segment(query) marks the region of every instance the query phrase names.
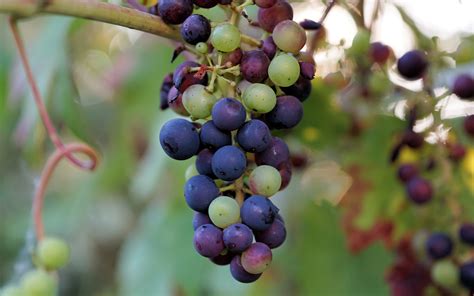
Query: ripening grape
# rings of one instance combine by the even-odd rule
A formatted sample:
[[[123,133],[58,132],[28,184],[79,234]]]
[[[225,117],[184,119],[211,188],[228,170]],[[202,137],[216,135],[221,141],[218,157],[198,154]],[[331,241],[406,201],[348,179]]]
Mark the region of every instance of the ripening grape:
[[[198,175],[190,178],[186,183],[184,189],[184,193],[186,202],[190,208],[198,212],[207,213],[208,208],[212,201],[220,195],[220,191],[212,179],[206,176],[202,175]]]
[[[184,22],[181,27],[181,35],[186,42],[190,44],[195,45],[201,42],[206,42],[210,36],[211,32],[211,26],[209,20],[205,17],[201,15],[197,14],[193,14],[187,18]]]
[[[283,51],[296,54],[305,46],[306,42],[306,33],[304,29],[297,23],[291,20],[286,20],[277,24],[274,28],[272,36],[275,44]]]
[[[224,55],[223,64],[230,64],[230,66],[234,66],[240,64],[243,54],[242,50],[239,48],[236,49]]]
[[[232,260],[230,264],[230,268],[231,274],[235,280],[236,280],[243,283],[250,283],[254,282],[260,278],[261,274],[252,274],[247,272],[243,267],[241,263],[241,257],[240,255],[236,255]]]
[[[259,153],[255,153],[255,160],[258,165],[269,165],[274,167],[278,169],[279,165],[289,160],[290,154],[289,149],[285,142],[281,139],[277,137],[273,137],[269,147],[265,150]]]
[[[458,283],[459,276],[459,272],[457,267],[454,263],[449,260],[444,260],[437,262],[435,262],[431,270],[431,276],[434,282],[446,288],[451,288],[455,287]]]
[[[182,99],[182,94],[180,93],[179,92],[177,88],[173,86],[168,93],[167,102],[168,106],[176,113],[183,116],[189,116],[189,114],[185,108],[184,107]]]
[[[272,33],[276,25],[285,20],[289,20],[293,19],[293,10],[291,6],[287,1],[283,0],[278,0],[278,2],[272,6],[268,8],[260,8],[258,14],[258,21],[261,28],[268,32]]]
[[[277,85],[283,87],[288,87],[294,84],[298,79],[300,75],[300,67],[298,61],[292,56],[288,54],[280,54],[272,60],[268,69],[268,74],[271,81]]]
[[[247,160],[244,153],[238,148],[234,146],[228,145],[230,146],[225,146],[216,151],[212,159],[212,169],[215,175],[220,179],[226,181],[232,181],[238,179],[244,172],[246,168],[247,164]]]
[[[211,113],[212,108],[216,100],[215,96],[206,90],[205,86],[198,84],[189,87],[183,94],[183,104],[185,108],[192,117],[196,119],[203,119],[209,117]]]
[[[266,165],[262,165],[255,168],[252,172],[249,177],[249,184],[250,188],[254,194],[268,197],[272,196],[278,192],[281,186],[281,177],[279,171],[275,168],[271,166]]]
[[[276,217],[272,224],[267,230],[255,232],[255,237],[256,241],[266,244],[269,248],[273,249],[278,247],[282,245],[286,238],[286,229],[283,221],[282,221]]]
[[[450,255],[453,249],[453,243],[450,237],[443,233],[432,233],[428,238],[426,242],[426,250],[428,254],[432,259],[437,260],[442,259]]]
[[[62,267],[68,262],[69,258],[69,248],[67,244],[62,240],[57,238],[51,237],[46,237],[40,241],[37,247],[36,253],[40,264],[45,268],[49,270],[54,270]]]
[[[469,261],[460,266],[460,281],[463,286],[469,289],[474,290],[474,261]]]
[[[247,225],[239,223],[231,225],[224,229],[223,234],[224,245],[225,245],[227,249],[231,252],[238,253],[245,251],[252,243],[253,239],[253,234],[251,229]]]
[[[193,230],[195,230],[201,226],[201,225],[208,224],[212,224],[212,222],[208,215],[204,213],[199,212],[195,212],[193,218],[192,224],[193,226]]]
[[[231,24],[225,23],[226,24],[221,24],[214,28],[211,35],[211,42],[214,47],[218,50],[224,52],[230,52],[236,49],[240,46],[240,41],[241,37],[239,29],[235,26]]]
[[[474,223],[465,223],[463,224],[462,224],[459,230],[459,234],[460,240],[464,243],[469,245],[474,246]]]
[[[468,74],[462,74],[455,78],[455,80],[452,88],[452,92],[462,99],[467,99],[474,100],[474,77],[472,77]]]
[[[275,108],[270,112],[265,115],[265,119],[272,128],[279,129],[287,129],[295,127],[302,119],[303,115],[303,108],[302,104],[296,97],[292,96],[281,96],[277,98],[277,102]]]
[[[373,62],[377,63],[381,65],[385,64],[389,58],[391,53],[391,50],[389,46],[385,45],[380,42],[375,42],[371,44],[370,45],[370,56]]]
[[[272,137],[269,129],[267,125],[263,121],[256,119],[252,119],[244,124],[239,130],[237,134],[236,139],[239,144],[245,151],[250,152],[261,152],[265,150],[270,144]]]
[[[211,224],[204,224],[197,228],[195,232],[193,241],[195,249],[202,256],[210,258],[218,256],[224,249],[224,246],[222,237],[223,235],[222,230]]]
[[[242,222],[248,226],[253,230],[259,231],[263,231],[269,228],[273,222],[277,213],[277,212],[270,200],[262,196],[257,195],[253,195],[245,200],[241,208],[241,216]]]
[[[243,105],[237,100],[233,98],[221,98],[213,107],[212,112],[212,116],[214,124],[220,129],[226,131],[230,131],[235,130],[241,127],[244,123],[246,119],[246,111]]]
[[[200,134],[200,139],[203,146],[208,148],[212,150],[216,150],[224,146],[230,145],[232,144],[232,140],[230,132],[228,132],[218,129],[215,125],[213,121],[208,121],[201,127]]]
[[[369,50],[370,46],[370,32],[364,29],[358,31],[353,40],[352,43],[351,47],[348,49],[348,53],[354,57],[360,58],[367,54]]]
[[[190,0],[160,0],[158,6],[159,15],[163,20],[166,23],[175,25],[183,23],[186,19],[188,17],[192,14],[193,8],[193,2]]]
[[[52,296],[56,295],[57,284],[53,276],[42,270],[37,269],[28,272],[24,275],[21,280],[21,288],[25,296],[27,295],[36,296]]]
[[[417,204],[423,204],[431,200],[433,196],[433,191],[432,186],[430,182],[422,178],[418,177],[413,177],[406,185],[408,197]]]
[[[188,121],[183,119],[172,119],[164,124],[160,131],[160,144],[167,155],[174,159],[181,160],[187,159],[193,156],[198,152],[200,145],[199,135],[194,125]]]
[[[249,248],[242,253],[241,258],[241,263],[244,269],[248,272],[254,274],[259,274],[266,270],[269,266],[272,260],[272,252],[270,248],[266,245],[262,243],[257,242],[252,244]]]
[[[219,196],[211,202],[208,210],[210,218],[213,224],[221,228],[225,228],[230,225],[235,223],[239,221],[240,215],[240,207],[236,200],[230,197],[224,196]]]
[[[253,50],[244,53],[241,62],[240,67],[243,78],[250,82],[254,83],[258,83],[262,82],[268,78],[268,68],[270,64],[270,61],[266,54],[261,50]]]
[[[274,91],[268,86],[264,84],[256,83],[252,84],[246,88],[243,94],[243,102],[246,108],[253,111],[260,113],[267,113],[271,111],[274,107],[276,103],[276,95]]]
[[[428,66],[428,62],[426,56],[426,54],[417,50],[413,50],[406,53],[398,60],[397,65],[398,72],[405,78],[409,80],[414,80],[418,79],[422,77],[426,71]]]
[[[474,60],[474,40],[470,39],[465,39],[463,40],[462,40],[454,54],[454,58],[456,62],[457,65],[461,64],[473,62],[471,61]]]

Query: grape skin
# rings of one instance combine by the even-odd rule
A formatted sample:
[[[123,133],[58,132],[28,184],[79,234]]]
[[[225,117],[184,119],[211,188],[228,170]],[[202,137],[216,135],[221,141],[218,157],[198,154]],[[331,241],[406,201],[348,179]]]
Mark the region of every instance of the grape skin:
[[[277,137],[273,137],[269,147],[265,150],[259,153],[255,153],[255,160],[258,165],[269,165],[278,168],[280,164],[288,161],[290,156],[289,148],[283,140]]]
[[[216,101],[217,100],[214,95],[210,93],[206,90],[205,86],[198,84],[196,84],[189,87],[183,94],[182,102],[185,108],[192,117],[196,119],[204,119],[210,116],[212,108]]]
[[[248,81],[254,83],[258,83],[262,82],[268,78],[268,68],[270,64],[270,60],[264,52],[260,50],[253,50],[244,53],[241,63],[241,73],[244,78]]]
[[[287,52],[297,54],[305,46],[306,42],[306,33],[304,29],[297,23],[291,20],[286,20],[277,24],[274,29],[272,36],[275,43],[281,50]]]
[[[286,229],[283,221],[276,218],[270,227],[266,231],[255,232],[255,238],[257,242],[261,242],[265,244],[272,249],[277,248],[283,244],[286,239]]]
[[[160,0],[158,6],[158,11],[160,16],[164,22],[168,24],[177,25],[183,23],[186,19],[188,17],[192,14],[193,8],[193,4],[191,0]]]
[[[160,143],[167,155],[176,160],[184,160],[194,156],[198,152],[200,144],[199,135],[195,127],[189,122],[183,119],[173,119],[165,123],[160,132]]]
[[[288,87],[282,87],[281,89],[284,91],[286,95],[290,95],[296,97],[302,102],[303,102],[309,97],[311,93],[312,87],[311,81],[301,76],[300,76],[296,82],[292,85]]]
[[[268,69],[268,74],[271,81],[277,85],[283,87],[288,87],[294,84],[298,79],[300,75],[300,67],[298,61],[292,56],[288,54],[280,54],[272,60]]]
[[[252,84],[246,88],[243,94],[243,101],[246,108],[253,111],[260,113],[267,113],[271,111],[274,107],[276,103],[276,95],[274,91],[268,86],[264,84],[256,83]]]
[[[226,247],[230,252],[239,253],[244,251],[252,244],[253,238],[253,234],[250,228],[244,224],[237,223],[232,225],[231,225],[224,229],[223,233],[223,237],[224,243]]]
[[[397,62],[397,68],[399,73],[406,79],[410,80],[414,80],[418,79],[422,77],[426,71],[428,66],[428,63],[426,59],[426,55],[422,52],[417,50],[413,50],[404,54]]]
[[[469,245],[474,246],[474,223],[466,223],[462,224],[459,230],[459,236],[462,242]]]
[[[216,177],[212,171],[211,160],[212,162],[213,153],[211,150],[206,148],[200,151],[197,156],[196,159],[195,165],[197,170],[201,175],[205,175],[213,179],[217,178]]]
[[[407,184],[407,192],[408,196],[411,200],[417,204],[423,204],[431,200],[432,199],[433,191],[432,187],[430,182],[426,180],[419,177],[415,177],[410,180]]]
[[[281,96],[277,98],[277,102],[275,108],[270,112],[265,115],[266,120],[272,128],[279,129],[287,129],[295,127],[302,120],[303,114],[303,107],[300,101],[296,97],[290,96]]]
[[[240,44],[241,37],[239,29],[235,26],[227,23],[221,24],[214,28],[211,35],[211,42],[214,47],[218,50],[224,52],[231,52],[238,48]]]
[[[290,4],[286,1],[282,0],[278,0],[278,2],[269,8],[260,8],[258,14],[258,21],[261,28],[270,33],[272,33],[276,25],[281,22],[285,20],[289,20],[293,19],[293,10]]]
[[[190,178],[186,183],[184,189],[184,193],[186,202],[190,208],[198,212],[207,213],[209,206],[214,199],[218,197],[220,193],[219,190],[212,179],[206,176],[202,175],[198,175]]]
[[[450,255],[453,249],[453,244],[451,238],[447,235],[443,233],[432,233],[428,238],[426,242],[426,250],[428,254],[432,259],[437,260],[442,259]]]
[[[262,196],[257,195],[253,195],[245,200],[241,208],[241,216],[242,222],[248,226],[253,230],[259,231],[263,231],[269,228],[275,219],[276,211],[272,203],[266,198]]]
[[[243,105],[237,100],[233,98],[222,98],[215,104],[212,110],[212,117],[215,125],[220,129],[226,131],[230,131],[235,130],[241,127],[244,123],[246,119],[246,111]]]
[[[230,132],[223,131],[217,128],[212,120],[207,122],[201,127],[200,134],[200,139],[203,146],[208,148],[212,150],[216,150],[224,146],[231,145],[232,141]]]
[[[237,141],[242,148],[243,149],[248,152],[261,152],[265,150],[269,145],[271,141],[271,134],[269,129],[267,125],[261,120],[254,119],[245,123],[239,130],[236,137]]]
[[[176,88],[182,93],[186,91],[186,89],[195,84],[207,85],[208,81],[207,75],[205,75],[201,78],[195,77],[195,73],[190,71],[191,68],[200,67],[200,64],[192,61],[185,61],[176,68],[173,77],[173,81]]]
[[[219,196],[211,202],[208,212],[209,212],[209,216],[214,225],[218,226],[220,228],[225,228],[230,225],[235,223],[239,221],[240,215],[240,207],[238,203],[232,198],[225,196]]]
[[[69,261],[69,255],[70,251],[68,245],[62,240],[57,238],[51,237],[47,237],[42,239],[39,243],[37,247],[37,253],[38,259],[42,266],[49,270],[54,270],[64,266]]]
[[[205,224],[197,228],[195,232],[193,241],[195,249],[202,256],[210,258],[218,256],[224,249],[224,246],[222,238],[222,230],[211,224]]]
[[[233,181],[239,178],[244,172],[246,168],[247,164],[247,160],[244,153],[241,150],[234,146],[228,145],[230,146],[225,146],[216,151],[212,159],[212,169],[215,175],[220,179],[226,181]]]
[[[272,252],[270,248],[266,245],[262,243],[256,242],[251,245],[247,250],[242,253],[241,258],[241,262],[244,269],[248,272],[252,274],[259,274],[266,270],[269,266],[272,260]]]
[[[207,224],[211,224],[212,222],[207,214],[206,214],[199,212],[195,212],[193,218],[192,224],[193,226],[193,230],[195,230],[201,226],[202,225]]]
[[[230,264],[230,269],[232,277],[236,280],[243,283],[250,283],[254,282],[260,278],[261,274],[252,274],[247,272],[243,267],[241,263],[241,257],[240,255],[236,255],[232,260]]]
[[[193,14],[187,18],[184,22],[181,27],[181,35],[186,42],[190,44],[195,45],[201,42],[206,42],[210,36],[211,32],[211,26],[209,20],[203,16],[197,14]]]
[[[253,170],[249,177],[249,186],[253,194],[269,197],[272,196],[278,192],[281,186],[281,177],[279,171],[271,166],[263,165],[259,166]]]

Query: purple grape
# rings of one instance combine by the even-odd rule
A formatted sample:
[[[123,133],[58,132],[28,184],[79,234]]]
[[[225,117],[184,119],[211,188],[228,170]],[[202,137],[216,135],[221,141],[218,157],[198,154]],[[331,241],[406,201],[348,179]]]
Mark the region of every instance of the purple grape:
[[[159,137],[161,146],[168,156],[177,160],[184,160],[194,156],[198,152],[200,145],[199,134],[193,124],[186,120],[182,119],[172,119],[162,126]]]
[[[213,155],[214,153],[210,150],[206,148],[200,151],[197,156],[195,164],[197,170],[201,175],[205,175],[211,178],[215,179],[216,177],[213,172],[211,164]]]
[[[193,8],[193,4],[191,0],[160,0],[158,5],[158,9],[160,17],[162,18],[165,23],[170,24],[177,25],[183,23],[186,19],[188,17],[192,14]]]
[[[473,290],[474,290],[474,261],[470,261],[460,266],[460,281],[462,285],[468,289]]]
[[[258,12],[258,21],[261,28],[268,32],[272,33],[276,25],[281,22],[285,20],[293,20],[293,10],[291,6],[287,1],[283,0],[277,0],[279,1],[269,8],[260,8]]]
[[[406,53],[398,60],[397,65],[398,72],[405,78],[409,80],[415,80],[420,78],[424,75],[426,71],[428,66],[428,62],[426,56],[426,54],[417,50],[413,50]]]
[[[230,264],[235,255],[236,254],[234,254],[230,252],[226,252],[225,254],[221,254],[215,257],[210,258],[210,259],[214,264],[222,266]]]
[[[460,74],[455,80],[452,88],[452,92],[462,99],[467,99],[474,100],[474,78],[472,77],[468,74]]]
[[[288,129],[296,126],[301,120],[303,116],[303,108],[302,104],[296,97],[292,96],[281,96],[277,98],[276,105],[273,110],[265,115],[265,119],[269,126],[276,129]]]
[[[432,259],[437,260],[444,258],[450,255],[453,249],[453,244],[451,238],[447,235],[443,233],[432,233],[428,238],[426,242],[426,250],[428,254]]]
[[[166,76],[163,80],[160,90],[160,108],[161,110],[165,110],[169,107],[168,102],[168,94],[170,90],[173,86],[173,74],[171,73]]]
[[[286,161],[286,162],[281,163],[278,167],[279,172],[282,180],[281,183],[280,191],[286,188],[289,184],[291,180],[292,176],[292,166],[290,161]]]
[[[236,255],[232,260],[230,264],[230,270],[231,274],[235,280],[236,280],[243,283],[250,283],[254,282],[260,278],[261,274],[253,274],[246,272],[241,263],[241,257],[240,255]]]
[[[174,86],[169,90],[167,99],[168,103],[168,106],[176,113],[183,116],[189,116],[189,114],[185,108],[182,101],[182,95]]]
[[[312,88],[311,81],[300,76],[296,83],[288,87],[284,87],[280,88],[288,95],[291,95],[296,97],[302,102],[304,101],[310,96]]]
[[[185,61],[176,68],[173,77],[174,84],[177,89],[182,93],[189,87],[196,84],[207,85],[208,79],[206,74],[202,78],[198,77],[195,77],[196,72],[190,72],[190,68],[199,67],[202,65],[192,61]]]
[[[398,178],[399,178],[401,182],[405,183],[407,182],[418,175],[418,169],[415,165],[411,164],[402,164],[398,169]]]
[[[281,139],[277,137],[273,137],[268,148],[261,152],[255,154],[255,160],[258,165],[269,165],[274,167],[278,169],[279,165],[289,160],[290,154],[289,149],[285,142]]]
[[[261,8],[269,8],[276,4],[277,2],[277,0],[255,0],[255,5],[256,5]]]
[[[201,226],[201,225],[208,224],[212,224],[212,223],[208,215],[200,212],[195,212],[193,218],[192,225],[193,223],[193,229],[195,230]]]
[[[200,139],[203,146],[208,148],[212,150],[216,150],[224,146],[232,144],[232,140],[230,132],[222,131],[216,127],[213,121],[207,121],[202,127],[200,131]]]
[[[260,50],[254,50],[245,52],[241,61],[241,66],[240,64],[242,76],[248,81],[254,83],[258,83],[262,82],[268,78],[268,68],[270,64],[270,60],[264,52]]]
[[[223,234],[222,230],[211,224],[205,224],[196,229],[193,241],[195,249],[199,254],[205,257],[212,258],[218,256],[224,249],[223,239],[222,238]]]
[[[233,181],[239,178],[245,171],[247,165],[247,161],[244,153],[238,148],[234,146],[229,145],[219,148],[221,149],[217,150],[212,159],[212,169],[215,175],[220,179],[226,181]]]
[[[465,223],[463,224],[462,224],[459,230],[459,238],[460,236],[461,241],[472,246],[474,246],[474,223]]]
[[[423,136],[413,131],[409,130],[410,131],[405,132],[402,139],[403,143],[410,147],[410,148],[417,149],[421,148],[422,147],[424,143],[424,139]]]
[[[370,45],[370,56],[373,61],[381,65],[385,64],[390,56],[391,51],[390,47],[379,42],[375,42]]]
[[[272,252],[270,248],[266,245],[260,242],[256,242],[250,246],[247,250],[242,253],[241,258],[241,263],[244,269],[248,272],[254,274],[259,274],[266,270],[269,266],[272,260]]]
[[[461,161],[464,157],[466,154],[466,149],[462,144],[458,143],[453,143],[455,144],[450,144],[447,146],[449,154],[449,158],[454,161],[457,162]]]
[[[245,200],[241,208],[241,216],[242,222],[248,226],[252,229],[256,231],[263,231],[269,228],[275,219],[276,211],[274,206],[268,198],[262,196],[254,195]]]
[[[184,192],[186,202],[190,208],[198,212],[207,213],[208,208],[210,204],[214,199],[220,195],[220,191],[212,179],[206,176],[202,175],[198,175],[192,177],[185,183]]]
[[[471,116],[467,116],[464,121],[464,129],[466,133],[472,137],[474,137],[474,115],[469,115]]]
[[[237,134],[236,139],[239,144],[245,151],[250,152],[261,152],[268,148],[270,144],[272,139],[270,131],[267,125],[263,121],[255,119],[252,119],[244,124],[239,130]]]
[[[314,79],[316,68],[314,64],[307,62],[300,62],[300,70],[301,76],[305,79],[310,80]]]
[[[245,251],[252,243],[253,239],[253,234],[251,229],[247,226],[243,224],[237,223],[238,224],[233,224],[224,229],[223,234],[224,245],[225,245],[227,249],[231,252],[238,253]]]
[[[197,14],[193,14],[187,18],[184,22],[181,27],[181,35],[186,42],[190,44],[195,45],[200,42],[206,42],[210,36],[211,32],[211,26],[209,20],[205,17],[201,15]]]
[[[408,182],[406,186],[407,190],[408,197],[414,202],[418,204],[423,204],[431,200],[433,196],[433,190],[430,182],[426,180],[419,177],[415,177],[408,181]]]
[[[219,3],[219,0],[193,0],[194,4],[200,7],[205,8],[211,8],[215,6]],[[223,4],[222,2],[221,4]]]
[[[239,48],[236,49],[226,54],[224,57],[223,63],[224,65],[228,63],[231,65],[229,66],[234,66],[240,64],[243,54],[242,50]]]
[[[235,130],[241,127],[245,123],[246,117],[246,111],[243,105],[238,100],[231,98],[223,98],[216,102],[212,109],[212,116],[215,126],[222,130],[226,131],[230,131]]]
[[[268,36],[263,42],[262,47],[262,51],[266,54],[269,59],[273,59],[277,51],[277,47],[273,40],[272,36]]]
[[[274,221],[271,225],[267,230],[259,232],[255,232],[255,237],[257,242],[265,243],[270,249],[276,248],[282,245],[286,238],[286,229],[284,223],[276,217]]]

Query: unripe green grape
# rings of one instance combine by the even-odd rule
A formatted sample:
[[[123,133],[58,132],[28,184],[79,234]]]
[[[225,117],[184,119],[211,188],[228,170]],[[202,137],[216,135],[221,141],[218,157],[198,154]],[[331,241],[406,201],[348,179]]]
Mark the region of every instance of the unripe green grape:
[[[214,47],[218,50],[224,52],[230,52],[236,49],[240,46],[241,36],[239,29],[235,26],[231,24],[226,23],[217,26],[213,30],[211,36],[211,42]]]
[[[197,43],[195,47],[198,52],[202,54],[204,54],[208,53],[208,45],[204,42],[200,42],[198,43]]]
[[[211,111],[213,106],[216,101],[216,97],[212,94],[208,92],[204,85],[196,84],[189,87],[183,94],[183,104],[185,108],[192,117],[196,119],[205,119],[211,115]]]
[[[262,165],[255,168],[252,172],[249,177],[249,184],[251,191],[255,194],[264,196],[269,197],[277,193],[281,186],[281,176],[278,170],[271,166],[267,165]]]
[[[472,39],[464,39],[459,45],[456,51],[453,55],[454,59],[455,59],[457,64],[461,64],[468,63],[472,61],[474,61],[474,40]]]
[[[458,282],[458,269],[456,265],[449,260],[439,261],[434,263],[431,270],[431,275],[434,282],[446,288],[451,288],[456,286]]]
[[[370,33],[366,30],[360,30],[355,36],[352,42],[352,46],[349,49],[349,54],[355,57],[360,57],[367,54],[369,50],[370,46]]]
[[[62,267],[68,262],[70,253],[68,245],[62,240],[57,238],[51,237],[47,237],[40,241],[37,247],[37,254],[40,264],[45,268],[51,270],[57,269]]]
[[[236,200],[230,197],[224,196],[219,196],[211,202],[208,212],[211,220],[217,227],[224,228],[230,225],[238,222],[240,217],[240,207]]]
[[[283,51],[297,54],[303,48],[306,43],[306,33],[304,29],[297,23],[291,20],[286,20],[279,23],[275,28],[272,34],[273,39],[276,45]]]
[[[1,290],[0,291],[0,296],[26,296],[22,289],[19,287],[13,286],[9,286],[7,287],[6,287]]]
[[[268,71],[269,77],[274,84],[283,87],[287,87],[292,85],[298,80],[300,73],[300,67],[298,61],[292,56],[288,54],[280,54],[272,60],[269,66]]]
[[[24,275],[21,281],[21,287],[25,295],[32,296],[54,296],[56,292],[56,285],[57,287],[56,281],[51,275],[44,271],[39,269],[30,271]]]
[[[194,161],[193,163],[189,165],[185,172],[185,179],[186,181],[190,179],[191,177],[199,175],[199,173],[196,168]]]
[[[264,84],[256,83],[251,85],[246,88],[243,94],[243,102],[246,108],[253,111],[260,113],[267,113],[271,111],[275,107],[276,103],[276,95],[274,91],[268,86]]]
[[[371,92],[372,93],[376,95],[381,95],[385,94],[390,87],[391,83],[388,77],[383,74],[379,72],[374,72],[370,75],[368,83],[369,88]]]

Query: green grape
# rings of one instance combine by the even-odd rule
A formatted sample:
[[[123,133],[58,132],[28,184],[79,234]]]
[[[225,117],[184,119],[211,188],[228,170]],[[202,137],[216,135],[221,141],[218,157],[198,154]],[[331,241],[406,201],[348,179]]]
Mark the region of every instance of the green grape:
[[[208,53],[208,45],[204,42],[199,42],[195,47],[198,52],[202,54],[204,54]]]
[[[280,54],[272,60],[269,66],[268,71],[269,77],[273,83],[279,86],[283,87],[287,87],[292,85],[298,80],[300,73],[300,67],[298,61],[292,56],[288,54]]]
[[[369,88],[371,92],[372,93],[376,95],[381,95],[385,94],[390,87],[391,83],[387,76],[386,76],[382,73],[378,72],[374,72],[370,75],[368,83]]]
[[[19,287],[13,286],[10,286],[6,287],[1,290],[0,291],[0,296],[26,296],[23,292],[23,290]]]
[[[272,36],[275,43],[282,51],[293,53],[297,54],[306,44],[306,33],[304,29],[297,23],[291,20],[286,20],[279,23],[274,29]]]
[[[435,262],[431,270],[431,275],[434,282],[446,288],[451,288],[456,286],[458,282],[458,269],[456,265],[449,260],[442,260],[444,261]]]
[[[470,63],[468,62],[474,61],[474,39],[464,39],[459,45],[456,51],[457,52],[454,52],[453,56],[457,64],[461,64]]]
[[[213,106],[216,101],[216,97],[210,93],[206,89],[204,85],[196,84],[191,86],[183,93],[183,97],[182,101],[185,108],[191,116],[195,119],[203,119],[209,117]]]
[[[361,57],[367,55],[368,52],[370,47],[370,33],[366,30],[360,30],[355,36],[352,42],[352,46],[351,46],[348,51],[351,56],[355,57]]]
[[[51,275],[44,271],[39,269],[30,271],[24,275],[21,281],[21,285],[24,295],[33,296],[54,296],[56,292],[56,281]]]
[[[230,197],[224,196],[219,196],[211,202],[208,212],[211,220],[217,227],[224,228],[230,225],[238,222],[240,217],[240,207],[236,200]]]
[[[276,103],[276,95],[274,91],[268,86],[264,84],[256,83],[252,84],[246,88],[243,94],[243,102],[246,108],[253,111],[260,113],[267,113],[271,111],[275,107]]]
[[[45,238],[39,242],[37,249],[37,254],[40,264],[45,268],[50,270],[57,269],[64,266],[68,262],[70,253],[68,245],[62,240],[57,238],[49,237],[50,238]]]
[[[196,168],[195,165],[194,161],[193,163],[189,165],[185,172],[185,177],[186,181],[190,179],[190,178],[194,176],[199,175],[199,173]]]
[[[269,197],[277,193],[281,186],[281,176],[278,170],[271,166],[267,165],[262,165],[255,168],[250,175],[249,180],[249,184],[251,191],[255,194],[264,196]]]
[[[224,52],[230,52],[236,49],[240,46],[241,35],[239,29],[235,26],[227,23],[216,26],[211,35],[211,42],[214,47],[218,50]]]

